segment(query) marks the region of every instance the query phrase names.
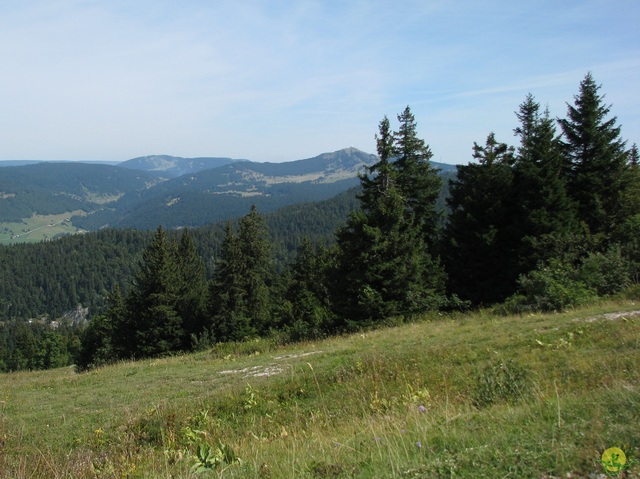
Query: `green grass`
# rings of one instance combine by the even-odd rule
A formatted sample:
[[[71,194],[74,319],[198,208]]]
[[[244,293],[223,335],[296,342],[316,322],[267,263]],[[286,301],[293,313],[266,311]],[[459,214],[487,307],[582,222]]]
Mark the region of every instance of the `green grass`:
[[[0,244],[10,244],[30,242],[38,242],[56,237],[63,234],[73,234],[83,231],[78,228],[74,227],[67,219],[75,215],[85,215],[86,213],[80,209],[76,211],[50,215],[41,215],[35,214],[30,218],[25,218],[19,223],[0,222]]]
[[[483,312],[465,316],[427,316],[412,324],[309,343],[279,346],[274,339],[225,345],[198,354],[118,364],[80,375],[72,369],[0,375],[0,478],[196,478],[194,464],[201,464],[200,477],[251,478],[507,478],[597,477],[604,469],[596,461],[607,447],[619,446],[633,459],[640,460],[640,314],[605,319],[604,312],[640,310],[632,302],[617,302],[560,314],[502,317]],[[640,477],[640,465],[633,465],[625,477]]]

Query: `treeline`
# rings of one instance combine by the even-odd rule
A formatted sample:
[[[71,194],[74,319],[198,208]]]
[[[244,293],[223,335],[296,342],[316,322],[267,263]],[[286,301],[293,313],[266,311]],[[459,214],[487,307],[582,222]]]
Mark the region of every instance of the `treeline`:
[[[12,319],[32,319],[44,316],[56,320],[79,304],[89,309],[91,315],[104,312],[106,305],[105,298],[116,284],[125,285],[130,283],[143,252],[153,236],[153,231],[118,229],[104,229],[80,235],[70,235],[51,241],[34,244],[19,244],[0,247],[0,322]],[[327,201],[291,205],[265,215],[265,219],[273,244],[276,267],[280,270],[294,258],[296,249],[303,237],[309,237],[314,243],[327,245],[333,242],[335,229],[345,221],[349,213],[357,206],[356,189],[351,189]],[[199,255],[204,259],[208,277],[212,277],[224,230],[224,223],[191,229]],[[173,240],[179,237],[179,231],[167,231]]]
[[[512,148],[489,134],[484,145],[474,144],[474,163],[458,167],[458,176],[450,181],[449,216],[445,222],[435,205],[442,190],[442,179],[430,162],[432,151],[417,134],[417,124],[408,106],[398,117],[399,128],[393,132],[388,117],[381,120],[376,138],[379,161],[362,174],[358,209],[351,213],[345,225],[337,230],[335,246],[317,249],[303,241],[292,264],[284,272],[276,273],[266,225],[254,206],[236,228],[228,223],[212,279],[208,282],[201,262],[186,231],[179,242],[170,242],[160,227],[147,251],[131,289],[125,297],[117,295],[109,312],[91,323],[83,339],[80,369],[122,358],[153,356],[275,333],[290,339],[313,338],[375,324],[390,318],[405,318],[425,311],[501,303],[506,311],[524,311],[558,309],[624,290],[637,278],[640,258],[637,239],[640,225],[640,176],[637,147],[627,148],[596,84],[589,73],[582,82],[574,106],[569,105],[566,119],[555,121],[529,94],[516,113],[519,123],[514,132],[520,144]]]
[[[441,252],[448,276],[448,289],[473,304],[491,304],[505,301],[507,310],[557,309],[621,291],[638,279],[640,260],[640,174],[636,144],[627,150],[614,117],[609,117],[610,106],[606,105],[592,76],[588,74],[581,83],[573,105],[568,104],[567,118],[556,120],[529,94],[516,113],[519,123],[514,132],[520,143],[514,148],[500,142],[491,133],[483,146],[474,144],[474,163],[458,167],[458,178],[451,183],[450,216],[443,233]]]
[[[50,323],[49,321],[39,320],[24,321],[16,319],[0,323],[0,372],[26,370],[48,369],[71,365],[77,360],[81,346],[81,336],[84,329],[68,321]]]
[[[107,229],[97,232],[60,238],[54,241],[0,247],[0,368],[0,372],[54,367],[76,363],[83,323],[76,313],[79,306],[89,312],[89,317],[103,315],[110,306],[109,299],[112,293],[122,287],[126,292],[133,280],[145,249],[153,239],[153,232],[133,230]],[[355,188],[326,201],[291,205],[263,216],[268,231],[274,271],[282,272],[295,257],[297,248],[306,237],[315,245],[329,245],[335,241],[333,232],[344,223],[348,215],[357,205]],[[225,230],[224,224],[189,229],[198,256],[204,263],[207,281],[212,278],[218,261]],[[168,241],[177,242],[183,232],[166,230]],[[59,349],[50,348],[53,340]]]
[[[218,252],[210,257],[197,250],[193,232],[185,231],[174,237],[159,227],[149,242],[132,280],[115,285],[105,313],[92,319],[83,334],[76,362],[80,370],[120,359],[148,357],[207,347],[222,342],[275,334],[286,340],[310,339],[369,326],[394,317],[396,321],[427,311],[494,305],[507,312],[555,310],[623,291],[638,281],[640,267],[640,175],[637,147],[628,148],[591,74],[586,75],[564,119],[555,119],[529,94],[516,113],[518,123],[514,131],[519,144],[510,147],[489,134],[484,144],[474,144],[472,164],[458,166],[457,176],[450,180],[446,212],[436,207],[443,190],[442,178],[431,163],[432,151],[418,135],[416,121],[408,106],[397,118],[399,125],[395,131],[386,117],[380,122],[376,138],[379,161],[362,174],[357,207],[335,234],[336,241],[319,246],[308,240],[299,243],[295,257],[284,268],[264,220],[255,207],[237,224],[227,223],[219,236]]]
[[[360,208],[350,215],[345,226],[338,230],[336,244],[330,248],[315,249],[309,240],[303,241],[293,262],[282,272],[276,271],[272,246],[264,220],[254,205],[236,226],[227,223],[213,276],[208,282],[203,259],[198,255],[190,231],[183,231],[179,241],[171,240],[160,226],[144,254],[132,284],[125,296],[117,289],[111,297],[111,307],[105,315],[94,318],[85,332],[77,365],[82,369],[125,358],[151,357],[276,333],[290,339],[315,338],[360,327],[388,317],[409,315],[447,306],[444,271],[434,251],[438,240],[439,215],[435,207],[442,189],[442,179],[429,161],[432,155],[428,146],[418,136],[414,117],[408,107],[399,117],[400,129],[394,133],[387,118],[381,123],[378,144],[379,161],[361,176]]]
[[[33,319],[45,316],[51,319],[57,319],[80,304],[93,312],[105,309],[105,296],[117,284],[124,284],[131,279],[135,271],[137,261],[149,240],[150,233],[131,230],[104,230],[99,232],[63,237],[52,241],[35,244],[22,244],[0,247],[0,321],[15,319]]]

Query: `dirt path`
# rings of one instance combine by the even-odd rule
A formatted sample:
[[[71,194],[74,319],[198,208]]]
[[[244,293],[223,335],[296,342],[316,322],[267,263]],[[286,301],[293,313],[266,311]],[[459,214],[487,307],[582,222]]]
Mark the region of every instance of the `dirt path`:
[[[621,318],[627,318],[636,316],[640,315],[640,309],[635,311],[617,312],[611,313],[607,313],[600,315],[587,318],[577,318],[572,321],[579,322],[586,322],[591,323],[601,319],[608,320],[613,320]]]

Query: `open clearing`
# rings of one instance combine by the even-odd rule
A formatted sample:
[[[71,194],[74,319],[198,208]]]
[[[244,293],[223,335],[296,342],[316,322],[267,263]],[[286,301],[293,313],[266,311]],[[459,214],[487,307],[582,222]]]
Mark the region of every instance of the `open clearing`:
[[[640,458],[640,318],[636,302],[618,301],[560,314],[501,317],[486,311],[467,315],[424,316],[418,322],[308,343],[280,345],[273,338],[223,345],[196,354],[121,363],[78,375],[71,367],[52,371],[11,373],[0,376],[0,478],[194,478],[193,466],[203,466],[203,477],[246,478],[598,478],[603,477],[602,452],[611,447],[620,447],[632,461]],[[632,465],[622,478],[640,478],[640,465]]]
[[[81,233],[85,231],[75,227],[71,224],[70,218],[73,216],[83,216],[87,214],[80,210],[52,215],[41,215],[35,214],[30,218],[25,218],[22,222],[16,223],[0,222],[0,244],[10,244],[30,242],[38,242],[52,239],[60,235]]]

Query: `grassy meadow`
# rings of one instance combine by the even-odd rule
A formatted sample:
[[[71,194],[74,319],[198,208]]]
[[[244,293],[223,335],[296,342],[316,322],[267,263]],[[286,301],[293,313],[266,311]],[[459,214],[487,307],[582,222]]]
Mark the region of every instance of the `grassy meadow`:
[[[0,244],[10,244],[30,242],[38,242],[51,239],[60,235],[75,234],[83,231],[73,226],[68,220],[71,216],[78,215],[87,215],[81,210],[57,214],[45,215],[33,214],[31,218],[25,218],[21,223],[0,222]]]
[[[412,323],[315,342],[281,345],[274,339],[224,345],[194,354],[160,359],[121,363],[78,375],[72,367],[49,371],[0,375],[0,478],[183,478],[204,477],[249,478],[605,478],[599,459],[605,449],[616,445],[632,460],[640,461],[640,311],[640,305],[622,300],[560,314],[503,317],[486,311],[467,315],[427,315]],[[640,464],[634,464],[618,477],[640,477]]]

